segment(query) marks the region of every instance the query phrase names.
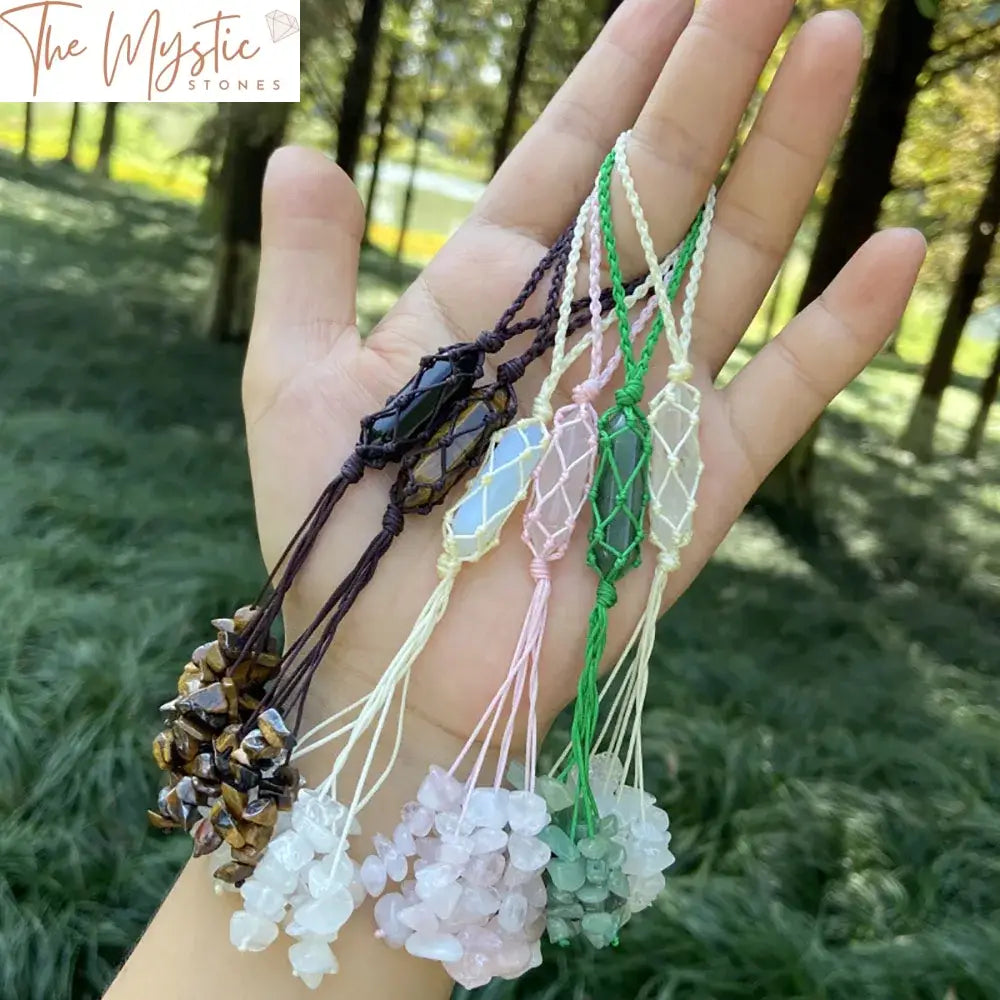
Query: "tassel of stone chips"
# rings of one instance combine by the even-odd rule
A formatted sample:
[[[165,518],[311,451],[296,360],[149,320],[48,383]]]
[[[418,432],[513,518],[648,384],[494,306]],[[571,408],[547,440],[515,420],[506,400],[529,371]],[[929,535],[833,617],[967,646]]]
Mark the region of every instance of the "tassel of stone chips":
[[[279,658],[274,646],[251,657],[242,656],[241,638],[252,625],[256,611],[241,607],[231,619],[214,620],[218,639],[195,649],[178,682],[178,696],[161,707],[166,716],[166,727],[154,738],[153,753],[157,766],[168,773],[168,785],[160,791],[157,810],[149,813],[151,824],[162,830],[186,829],[192,836],[195,856],[215,853],[220,864],[214,875],[223,882],[237,885],[251,873],[267,845],[278,819],[278,812],[290,809],[298,784],[298,773],[284,761],[294,741],[280,715],[272,710],[256,715],[256,724],[247,731],[248,720],[256,714],[266,689],[278,670]]]

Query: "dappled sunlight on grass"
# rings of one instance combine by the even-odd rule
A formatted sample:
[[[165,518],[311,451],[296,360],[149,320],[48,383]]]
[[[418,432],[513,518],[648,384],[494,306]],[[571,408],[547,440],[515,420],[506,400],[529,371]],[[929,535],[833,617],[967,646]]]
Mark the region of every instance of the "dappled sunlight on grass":
[[[902,1000],[995,1000],[1000,943],[1000,635],[1000,499],[1000,428],[994,420],[978,467],[952,458],[974,406],[971,381],[951,389],[945,398],[939,463],[920,467],[893,444],[918,380],[913,365],[886,357],[838,399],[824,423],[816,481],[822,531],[814,547],[796,546],[757,516],[742,518],[705,571],[661,625],[644,733],[647,781],[670,811],[678,861],[656,910],[636,919],[609,954],[549,948],[545,965],[517,984],[496,983],[487,997],[676,1000]],[[197,334],[210,248],[193,206],[90,180],[52,165],[21,170],[0,157],[0,335],[6,348],[0,378],[0,608],[8,625],[0,667],[0,996],[95,999],[176,874],[185,844],[147,831],[142,814],[158,782],[147,751],[159,703],[169,696],[177,666],[212,615],[227,612],[260,574],[239,406],[240,350],[207,342]],[[376,322],[416,271],[391,260],[391,232],[363,254],[359,316],[363,332]]]

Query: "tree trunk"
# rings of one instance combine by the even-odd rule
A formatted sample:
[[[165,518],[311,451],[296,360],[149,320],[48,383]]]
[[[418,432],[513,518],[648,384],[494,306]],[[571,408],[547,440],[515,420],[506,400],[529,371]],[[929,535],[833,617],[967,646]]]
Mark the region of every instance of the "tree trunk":
[[[433,86],[433,80],[428,86],[428,95],[422,103],[420,120],[415,137],[408,182],[403,203],[398,240],[395,255],[397,262],[402,259],[403,247],[406,234],[409,228],[415,185],[415,177],[419,168],[422,151],[422,144],[429,121],[432,108],[432,100],[429,94]]]
[[[80,103],[74,102],[72,107],[72,111],[65,154],[62,158],[61,163],[75,168],[75,147],[78,133],[80,118]]]
[[[404,51],[404,43],[402,38],[396,37],[393,41],[388,63],[385,89],[379,114],[377,139],[373,157],[365,209],[365,222],[364,239],[367,239],[376,197],[379,172],[392,120],[397,89]]]
[[[989,182],[975,218],[969,226],[967,248],[932,355],[906,429],[900,439],[900,446],[926,462],[932,457],[934,432],[943,395],[950,382],[954,360],[962,334],[979,294],[1000,223],[1000,145],[998,145]]]
[[[267,161],[282,141],[291,108],[289,104],[235,104],[230,106],[225,149],[220,179],[220,235],[216,251],[215,268],[205,323],[209,337],[218,341],[244,341],[249,337],[259,259],[261,216],[261,193]]]
[[[527,64],[533,37],[537,26],[539,9],[541,0],[526,0],[524,11],[524,22],[519,38],[515,61],[509,84],[507,103],[502,123],[495,137],[494,144],[493,169],[494,173],[498,170],[510,151],[513,141],[521,95],[527,72]]]
[[[918,77],[931,52],[934,21],[920,13],[914,0],[888,0],[883,10],[839,166],[798,305],[800,310],[817,298],[866,239],[875,231],[883,200],[892,188],[892,169],[904,131],[909,108],[917,91]],[[814,426],[775,469],[758,492],[758,501],[791,530],[812,524],[812,494],[813,450],[818,428]]]
[[[963,457],[974,460],[978,457],[984,436],[990,410],[997,397],[1000,380],[1000,338],[998,338],[992,365],[990,372],[984,380],[980,389],[980,405],[979,410],[968,431],[966,440],[962,453]]]
[[[22,149],[20,155],[21,162],[25,164],[30,163],[31,157],[31,145],[33,130],[33,103],[27,102],[25,108]]]
[[[899,356],[898,344],[903,332],[906,317],[905,312],[896,327],[893,330],[882,349],[882,353],[896,357]]]
[[[337,163],[352,179],[356,169],[366,121],[366,109],[372,85],[384,0],[365,0],[357,31],[354,55],[345,75],[342,101],[338,120]]]
[[[115,138],[118,102],[110,102],[105,104],[105,115],[98,149],[98,153],[93,172],[104,178],[110,177],[110,164]]]

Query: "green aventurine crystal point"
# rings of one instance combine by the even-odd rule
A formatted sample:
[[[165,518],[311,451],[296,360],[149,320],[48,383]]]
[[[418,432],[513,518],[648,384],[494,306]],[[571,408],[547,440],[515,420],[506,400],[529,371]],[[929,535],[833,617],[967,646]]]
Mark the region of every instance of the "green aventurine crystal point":
[[[644,514],[648,501],[648,478],[651,438],[644,416],[635,409],[614,407],[602,417],[599,429],[599,459],[592,492],[593,522],[589,558],[602,577],[613,582],[641,563],[641,544],[644,537]]]

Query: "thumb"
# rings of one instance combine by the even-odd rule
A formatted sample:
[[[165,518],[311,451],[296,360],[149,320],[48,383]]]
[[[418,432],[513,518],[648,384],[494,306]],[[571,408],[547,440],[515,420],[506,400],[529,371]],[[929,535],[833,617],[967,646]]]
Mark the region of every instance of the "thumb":
[[[287,147],[277,150],[270,159],[263,185],[261,255],[253,329],[247,354],[247,375],[252,384],[262,379],[273,387],[294,376],[304,365],[325,355],[339,335],[355,327],[357,274],[364,219],[361,201],[349,177],[321,152],[300,147]]]

